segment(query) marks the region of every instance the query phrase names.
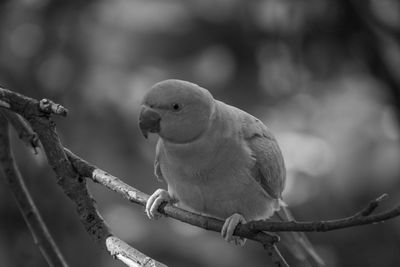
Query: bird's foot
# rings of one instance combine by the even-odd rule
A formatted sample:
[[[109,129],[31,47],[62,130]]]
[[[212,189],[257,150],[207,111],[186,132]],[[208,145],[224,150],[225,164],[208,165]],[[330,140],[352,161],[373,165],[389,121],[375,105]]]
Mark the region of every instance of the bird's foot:
[[[167,203],[171,203],[173,199],[172,198],[166,190],[161,189],[157,189],[148,199],[146,204],[145,211],[147,215],[150,219],[157,219],[161,217],[162,215],[158,210],[158,209],[162,203],[167,202]]]
[[[239,246],[243,246],[245,244],[246,240],[246,239],[241,237],[235,236],[233,236],[234,231],[239,223],[240,224],[246,223],[246,222],[245,218],[240,214],[236,213],[226,219],[221,231],[222,236],[227,242],[232,243]]]

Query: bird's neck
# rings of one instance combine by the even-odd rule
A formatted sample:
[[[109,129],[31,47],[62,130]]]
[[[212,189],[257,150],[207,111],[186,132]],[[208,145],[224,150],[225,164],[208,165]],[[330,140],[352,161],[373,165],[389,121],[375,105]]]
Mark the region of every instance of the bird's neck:
[[[206,157],[214,154],[218,151],[223,141],[221,138],[224,132],[225,124],[222,113],[218,105],[220,104],[216,101],[213,107],[213,111],[210,116],[210,122],[206,130],[197,138],[189,142],[185,143],[175,143],[168,140],[162,138],[163,143],[167,153],[173,157],[184,158],[188,156]]]

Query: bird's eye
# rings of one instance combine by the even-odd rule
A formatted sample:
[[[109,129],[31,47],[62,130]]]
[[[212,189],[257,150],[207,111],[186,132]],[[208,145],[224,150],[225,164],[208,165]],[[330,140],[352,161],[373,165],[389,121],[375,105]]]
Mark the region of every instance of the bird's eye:
[[[175,111],[179,111],[181,109],[181,105],[177,103],[173,103],[175,104],[172,104],[172,109]]]

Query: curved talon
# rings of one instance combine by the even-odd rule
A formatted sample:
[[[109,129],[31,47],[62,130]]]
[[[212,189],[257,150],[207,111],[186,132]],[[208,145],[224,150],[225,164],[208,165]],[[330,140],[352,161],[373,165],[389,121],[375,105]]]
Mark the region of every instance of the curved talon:
[[[166,202],[171,202],[172,200],[171,196],[169,194],[166,190],[161,189],[157,189],[148,199],[146,204],[145,211],[147,215],[150,219],[156,219],[160,218],[162,214],[158,211],[159,206],[163,203]]]
[[[239,223],[240,224],[246,223],[246,222],[245,218],[240,214],[236,213],[226,219],[221,231],[222,236],[227,242],[232,243],[236,245],[243,246],[245,243],[246,239],[241,237],[235,236],[233,236],[234,231]]]

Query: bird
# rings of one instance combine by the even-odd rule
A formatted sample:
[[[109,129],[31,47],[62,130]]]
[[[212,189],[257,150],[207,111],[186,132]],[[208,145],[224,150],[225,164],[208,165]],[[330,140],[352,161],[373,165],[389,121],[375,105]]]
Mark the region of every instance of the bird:
[[[246,240],[233,234],[237,226],[253,220],[269,219],[274,216],[283,221],[294,220],[282,197],[286,179],[286,172],[283,156],[276,139],[270,130],[261,120],[238,108],[215,99],[208,90],[194,83],[176,79],[169,79],[154,84],[143,98],[139,119],[139,127],[146,140],[151,132],[158,135],[154,165],[154,174],[159,180],[167,182],[167,190],[159,188],[149,197],[144,210],[150,219],[158,219],[161,215],[158,209],[162,203],[169,203],[183,209],[202,215],[210,216],[224,221],[221,234],[226,241],[243,246]],[[309,262],[313,266],[323,266],[323,261],[302,232],[283,233],[288,247],[298,259]]]

